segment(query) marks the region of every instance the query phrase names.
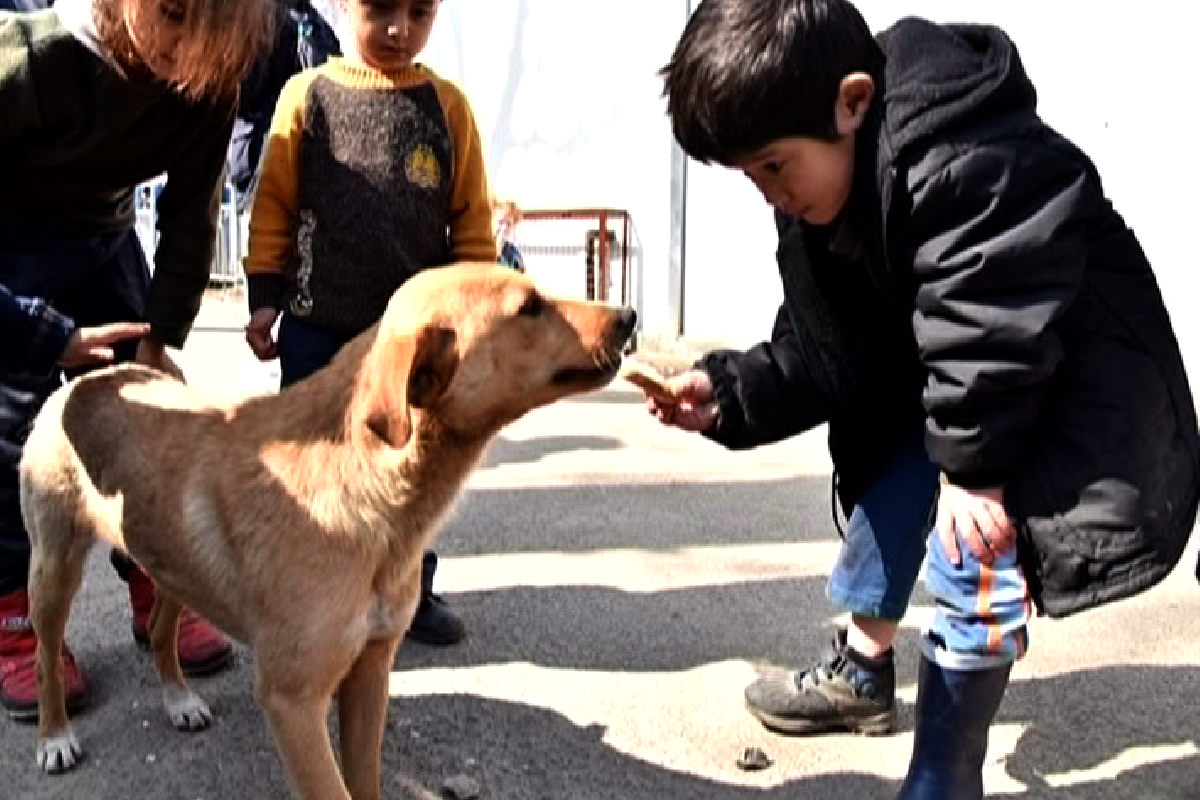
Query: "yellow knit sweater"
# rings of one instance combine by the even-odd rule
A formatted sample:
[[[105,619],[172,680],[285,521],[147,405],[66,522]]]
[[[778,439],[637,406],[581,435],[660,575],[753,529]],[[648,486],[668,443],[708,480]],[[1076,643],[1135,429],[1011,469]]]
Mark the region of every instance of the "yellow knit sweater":
[[[419,65],[388,73],[338,58],[291,78],[278,100],[251,215],[249,252],[245,262],[252,311],[269,306],[308,318],[311,323],[351,333],[369,326],[378,318],[395,287],[419,270],[457,260],[496,261],[486,173],[479,135],[468,101],[458,88]]]

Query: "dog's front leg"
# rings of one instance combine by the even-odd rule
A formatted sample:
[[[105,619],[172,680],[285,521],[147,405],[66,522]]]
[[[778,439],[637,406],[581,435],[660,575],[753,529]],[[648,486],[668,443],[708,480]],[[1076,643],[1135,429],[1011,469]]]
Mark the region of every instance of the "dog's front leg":
[[[263,680],[260,672],[260,697],[297,798],[301,800],[352,800],[340,775],[327,728],[328,698],[309,695],[296,695],[281,691]]]
[[[161,682],[165,709],[173,725],[180,731],[197,731],[205,728],[212,722],[212,714],[206,702],[192,691],[186,682],[179,662],[177,641],[179,620],[183,607],[159,588],[155,595],[155,603],[151,613],[150,628],[150,641]]]
[[[353,800],[380,800],[381,751],[386,720],[390,671],[399,639],[369,642],[340,685],[338,693],[338,707],[340,730],[340,747],[345,779]]]

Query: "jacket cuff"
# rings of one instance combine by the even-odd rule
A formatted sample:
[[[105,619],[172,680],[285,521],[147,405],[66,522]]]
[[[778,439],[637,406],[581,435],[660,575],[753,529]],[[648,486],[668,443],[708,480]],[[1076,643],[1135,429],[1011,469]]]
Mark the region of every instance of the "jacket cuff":
[[[27,305],[27,310],[33,323],[32,335],[29,340],[26,361],[27,367],[32,374],[47,374],[54,369],[66,350],[68,342],[77,328],[74,321],[56,311],[40,299],[34,299]]]
[[[287,282],[282,274],[274,273],[264,273],[247,275],[247,292],[249,309],[252,314],[262,308],[269,307],[281,311]]]
[[[952,485],[967,489],[983,489],[1003,487],[1008,483],[1011,476],[1007,470],[987,470],[981,469],[950,472],[943,472],[943,481]]]
[[[707,374],[713,386],[713,395],[718,411],[714,425],[702,432],[704,436],[717,443],[728,446],[738,438],[741,428],[739,421],[741,417],[735,412],[737,408],[737,399],[728,373],[714,363],[715,357],[711,353],[696,361],[692,366]]]

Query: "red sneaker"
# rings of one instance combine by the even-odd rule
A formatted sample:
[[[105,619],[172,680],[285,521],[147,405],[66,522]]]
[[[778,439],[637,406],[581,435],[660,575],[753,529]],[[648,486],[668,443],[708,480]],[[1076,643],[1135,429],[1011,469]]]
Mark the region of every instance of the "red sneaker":
[[[225,635],[197,615],[185,608],[180,618],[177,642],[180,665],[185,675],[192,677],[208,675],[227,667],[233,660],[233,645]],[[128,577],[131,607],[133,615],[132,630],[135,640],[142,646],[148,648],[151,613],[154,605],[155,587],[151,578],[139,567],[132,565]]]
[[[28,615],[28,595],[24,589],[0,596],[0,704],[12,719],[23,721],[36,721],[38,714],[36,655],[37,639]],[[85,704],[87,693],[85,679],[65,643],[63,649],[63,674],[68,714],[76,713]]]

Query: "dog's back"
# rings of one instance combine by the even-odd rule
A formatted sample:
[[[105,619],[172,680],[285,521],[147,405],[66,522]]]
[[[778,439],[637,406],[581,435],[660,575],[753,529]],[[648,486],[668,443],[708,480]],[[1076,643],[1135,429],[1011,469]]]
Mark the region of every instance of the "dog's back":
[[[159,475],[180,476],[186,484],[188,474],[211,474],[227,436],[226,411],[206,404],[200,395],[174,378],[140,365],[121,365],[92,373],[68,383],[51,396],[35,420],[21,462],[21,509],[35,552],[87,549],[98,538],[128,553],[148,568],[165,559],[183,563],[192,569],[213,561],[211,548],[221,546],[222,537],[188,535],[190,528],[208,521],[198,519],[209,511],[188,502],[188,492],[163,492]],[[208,590],[234,584],[236,576],[196,569],[192,581]],[[168,535],[163,526],[178,526],[177,535]],[[224,616],[223,609],[210,609],[213,616]]]
[[[184,384],[154,370],[136,365],[122,365],[93,373],[70,382],[54,393],[37,415],[22,456],[22,506],[26,514],[53,501],[73,507],[82,515],[85,509],[110,509],[113,514],[92,514],[93,519],[76,519],[76,525],[92,524],[95,534],[108,538],[117,536],[123,514],[118,507],[150,498],[135,497],[142,489],[150,490],[154,482],[145,480],[147,469],[170,469],[176,465],[166,462],[187,460],[186,431],[190,426],[219,424],[221,411],[205,408]],[[37,521],[26,519],[32,537],[37,535]]]

